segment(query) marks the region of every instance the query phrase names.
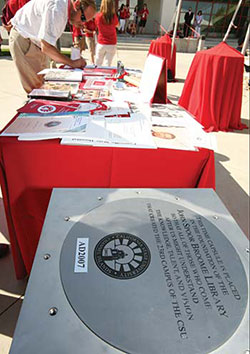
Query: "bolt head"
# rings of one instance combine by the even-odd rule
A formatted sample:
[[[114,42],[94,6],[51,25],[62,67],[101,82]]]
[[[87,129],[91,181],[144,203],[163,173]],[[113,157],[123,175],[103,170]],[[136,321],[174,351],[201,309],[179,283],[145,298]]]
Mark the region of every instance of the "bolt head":
[[[58,310],[56,307],[53,307],[49,309],[49,315],[51,316],[55,316],[57,314]]]

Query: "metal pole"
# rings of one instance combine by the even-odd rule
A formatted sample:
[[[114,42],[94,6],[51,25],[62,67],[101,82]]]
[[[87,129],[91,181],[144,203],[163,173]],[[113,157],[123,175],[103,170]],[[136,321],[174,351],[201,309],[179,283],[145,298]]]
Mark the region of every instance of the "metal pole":
[[[250,35],[250,24],[249,22],[248,27],[245,38],[242,49],[241,53],[244,55],[245,55],[246,50],[248,46]]]
[[[176,35],[179,22],[180,15],[182,3],[182,0],[179,0],[178,4],[176,17],[174,30],[172,39],[171,54],[171,61],[172,59],[172,58],[174,47]]]
[[[231,21],[228,28],[226,33],[223,39],[223,43],[224,42],[226,41],[228,37],[232,27],[235,26],[234,23],[234,21],[238,12],[238,10],[239,10],[243,0],[239,0],[239,2],[237,6]]]
[[[201,50],[202,40],[202,36],[200,36],[199,35],[198,40],[197,52]]]

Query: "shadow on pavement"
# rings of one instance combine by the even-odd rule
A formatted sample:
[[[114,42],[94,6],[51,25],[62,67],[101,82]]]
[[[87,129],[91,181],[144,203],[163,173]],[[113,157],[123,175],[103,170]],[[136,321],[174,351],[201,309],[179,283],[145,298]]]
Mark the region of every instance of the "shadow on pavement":
[[[10,299],[8,299],[12,304],[7,310],[0,314],[0,335],[8,336],[9,337],[13,337],[16,324],[18,318],[22,303],[22,298],[17,298],[5,295],[0,295],[0,303],[3,299],[3,297],[7,297]]]
[[[250,135],[249,134],[249,120],[247,119],[242,118],[241,121],[241,123],[247,125],[248,129],[238,130],[234,130],[233,133],[242,134]]]
[[[232,216],[238,224],[247,237],[249,238],[249,196],[241,187],[231,175],[228,171],[221,163],[229,160],[230,159],[226,156],[215,152],[216,183],[216,192]]]

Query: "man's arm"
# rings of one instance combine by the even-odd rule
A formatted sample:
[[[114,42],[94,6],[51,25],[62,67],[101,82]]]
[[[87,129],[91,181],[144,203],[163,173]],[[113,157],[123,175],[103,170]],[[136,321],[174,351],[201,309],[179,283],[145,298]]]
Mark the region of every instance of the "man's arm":
[[[53,60],[59,63],[60,63],[71,66],[73,68],[83,68],[86,64],[86,63],[85,59],[81,58],[76,60],[72,60],[66,56],[60,53],[57,48],[53,46],[47,42],[43,40],[41,42],[41,51]]]

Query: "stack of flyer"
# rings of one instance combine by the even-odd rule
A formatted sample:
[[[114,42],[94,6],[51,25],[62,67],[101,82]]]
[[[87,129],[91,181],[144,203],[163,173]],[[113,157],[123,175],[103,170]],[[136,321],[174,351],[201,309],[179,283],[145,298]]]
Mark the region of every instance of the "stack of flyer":
[[[84,69],[85,83],[81,83],[81,90],[78,89],[79,82],[83,80],[83,70],[49,69],[41,72],[47,80],[42,89],[49,91],[53,90],[57,91],[75,93],[74,100],[66,101],[39,99],[32,99],[18,110],[19,115],[1,134],[7,136],[17,136],[19,140],[39,140],[61,138],[61,144],[74,145],[84,145],[133,148],[147,148],[152,149],[159,148],[198,151],[199,146],[216,150],[216,142],[214,134],[206,133],[201,125],[185,110],[179,106],[171,104],[150,104],[150,99],[157,83],[156,79],[152,81],[146,80],[148,74],[144,72],[142,76],[144,84],[139,89],[135,87],[129,87],[124,83],[118,82],[114,83],[113,78],[102,76],[106,69],[111,76],[115,68],[93,68]],[[151,57],[146,66],[147,71],[151,70],[152,64],[156,60]],[[154,73],[159,74],[161,61],[158,70],[154,69]],[[112,92],[107,99],[106,92]],[[99,96],[92,96],[97,92]]]

